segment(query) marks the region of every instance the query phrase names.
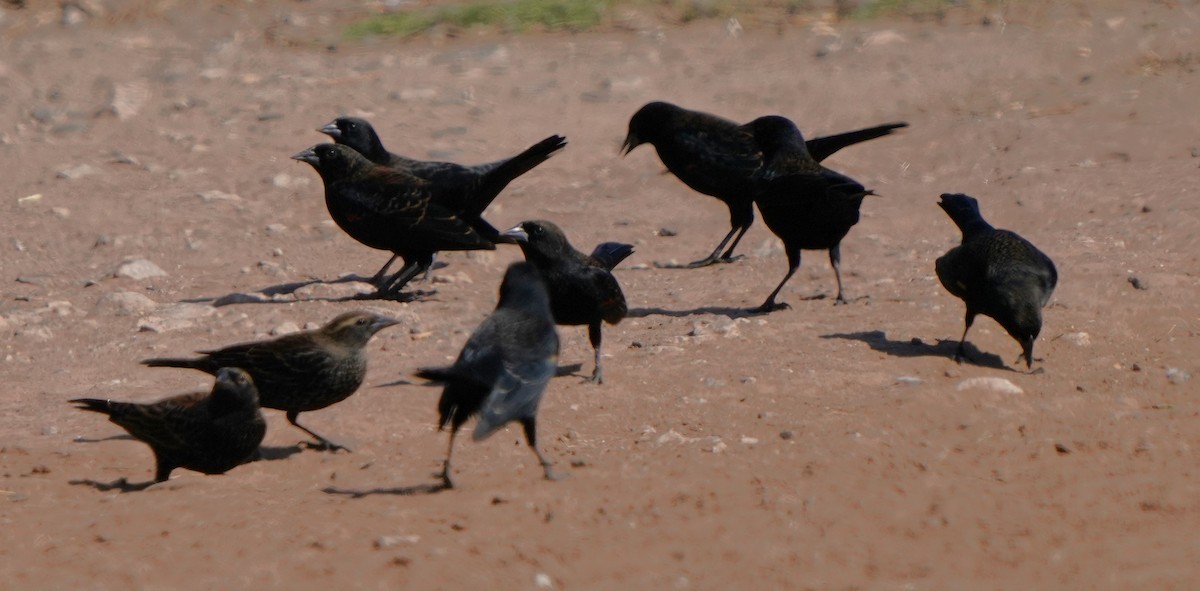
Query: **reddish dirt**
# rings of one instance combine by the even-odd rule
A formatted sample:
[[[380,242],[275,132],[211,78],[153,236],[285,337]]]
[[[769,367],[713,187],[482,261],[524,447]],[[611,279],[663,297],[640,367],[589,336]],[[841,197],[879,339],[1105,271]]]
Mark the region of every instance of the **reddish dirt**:
[[[718,589],[1188,589],[1200,575],[1200,506],[1197,371],[1200,136],[1197,2],[1031,4],[989,16],[953,13],[945,21],[785,22],[706,20],[678,28],[629,12],[622,28],[587,34],[478,34],[327,46],[359,8],[325,1],[131,6],[64,28],[50,2],[4,10],[0,28],[0,148],[6,181],[0,205],[0,357],[5,386],[0,405],[0,580],[13,589],[394,588]],[[509,155],[553,132],[569,136],[569,148],[510,186],[487,215],[499,227],[534,217],[555,219],[582,249],[606,239],[635,243],[639,251],[617,271],[635,315],[605,332],[607,384],[580,384],[592,363],[584,329],[564,327],[561,363],[582,368],[552,382],[540,412],[544,448],[572,477],[547,483],[514,427],[457,449],[458,490],[429,495],[386,494],[434,481],[447,441],[435,428],[437,388],[402,383],[416,367],[447,363],[493,305],[499,276],[518,251],[442,256],[426,301],[353,303],[320,300],[346,287],[313,287],[275,303],[221,306],[184,302],[317,278],[372,274],[385,259],[331,227],[314,171],[287,157],[323,139],[314,129],[343,112],[368,116],[395,152],[474,163]],[[71,481],[149,480],[154,462],[144,444],[111,438],[121,430],[64,402],[81,396],[147,401],[211,384],[201,373],[139,367],[137,360],[267,337],[273,330],[317,324],[355,306],[381,310],[405,321],[372,341],[369,383],[343,404],[304,416],[309,426],[351,445],[354,453],[291,452],[303,434],[267,410],[272,457],[215,477],[184,471],[142,493],[103,491]],[[877,190],[842,247],[849,306],[832,306],[833,276],[823,252],[811,252],[780,298],[793,308],[763,317],[747,317],[785,272],[785,255],[761,222],[744,239],[741,262],[696,270],[658,270],[652,263],[706,255],[727,228],[725,207],[667,176],[649,147],[617,157],[629,115],[656,98],[742,120],[780,112],[812,136],[902,119],[913,126],[902,134],[844,150],[826,163]],[[935,204],[945,190],[975,194],[993,224],[1018,231],[1053,257],[1061,274],[1036,350],[1043,373],[1014,372],[1018,346],[990,319],[980,318],[970,336],[985,365],[952,362],[964,308],[933,277],[933,260],[958,242],[957,230]],[[112,276],[122,260],[150,259],[168,275],[140,280]],[[133,311],[113,308],[106,295],[136,291],[157,304]],[[975,377],[1007,379],[1020,393],[959,386]],[[204,200],[206,190],[240,197]]]

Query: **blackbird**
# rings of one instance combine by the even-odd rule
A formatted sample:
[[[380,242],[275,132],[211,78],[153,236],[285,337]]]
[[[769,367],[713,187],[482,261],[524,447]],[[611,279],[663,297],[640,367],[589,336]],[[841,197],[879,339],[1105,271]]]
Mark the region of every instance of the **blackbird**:
[[[601,323],[617,324],[627,315],[626,300],[611,268],[633,252],[633,246],[619,243],[602,243],[590,257],[573,248],[560,228],[552,222],[541,220],[530,220],[519,224],[504,233],[519,242],[526,259],[543,275],[549,291],[551,309],[555,322],[560,325],[587,325],[590,342],[594,349],[595,366],[590,381],[603,384],[601,362]]]
[[[349,146],[375,163],[397,169],[416,177],[429,181],[433,200],[462,218],[482,236],[494,242],[504,242],[497,230],[481,217],[483,212],[509,183],[545,161],[567,145],[566,138],[556,135],[550,136],[512,157],[488,163],[468,166],[450,162],[416,160],[388,152],[371,124],[364,119],[352,117],[339,117],[318,130],[328,135],[338,144]],[[394,255],[375,278],[380,279],[394,260]]]
[[[433,199],[437,193],[435,181],[425,180],[399,170],[375,164],[351,148],[335,144],[318,144],[291,157],[309,164],[321,175],[325,188],[326,204],[330,214],[339,227],[357,241],[373,248],[390,251],[404,259],[404,266],[392,279],[379,283],[379,296],[386,297],[396,295],[404,285],[416,275],[431,268],[435,252],[446,250],[495,250],[494,243],[482,235],[457,212]],[[375,277],[382,278],[390,262]]]
[[[258,392],[249,374],[238,368],[225,367],[215,371],[216,380],[211,392],[198,392],[173,396],[151,403],[120,402],[90,398],[71,399],[80,409],[104,414],[134,437],[150,446],[156,459],[155,482],[165,482],[175,468],[184,468],[207,474],[221,474],[246,461],[255,454],[265,435],[266,424],[259,408]]]
[[[977,199],[963,194],[942,194],[939,205],[962,231],[962,243],[936,260],[935,269],[940,282],[952,294],[963,300],[966,306],[964,331],[955,355],[956,362],[966,357],[966,336],[977,313],[993,318],[1020,344],[1022,351],[1016,362],[1024,358],[1028,369],[1032,369],[1034,343],[1039,334],[1043,323],[1042,312],[1057,284],[1057,271],[1052,260],[1024,238],[1011,231],[995,228],[983,219]]]
[[[762,305],[754,311],[764,313],[788,307],[786,303],[777,303],[774,299],[801,264],[801,250],[828,250],[838,289],[835,303],[846,303],[840,273],[840,243],[852,226],[859,222],[859,210],[864,197],[873,193],[851,178],[824,167],[811,157],[801,133],[791,120],[779,116],[760,117],[748,124],[763,157],[763,167],[754,175],[759,184],[753,197],[766,224],[783,242],[789,265],[786,275]]]
[[[643,143],[652,143],[665,166],[683,182],[695,190],[722,200],[729,207],[731,229],[710,256],[685,266],[694,267],[736,260],[732,252],[753,221],[753,195],[756,183],[753,175],[762,166],[762,156],[753,140],[753,134],[748,125],[741,125],[710,114],[687,110],[665,102],[653,102],[644,106],[631,119],[623,149],[625,154]],[[903,121],[814,139],[807,142],[810,155],[819,162],[846,146],[887,135],[908,125]],[[722,256],[721,251],[732,238],[732,243]]]
[[[643,143],[652,143],[667,170],[695,191],[721,199],[729,208],[731,229],[709,256],[685,266],[691,268],[736,260],[732,252],[754,221],[753,198],[757,183],[754,176],[763,164],[762,154],[755,141],[749,125],[742,125],[708,113],[688,110],[666,102],[651,102],[644,106],[631,117],[622,150],[625,155]],[[844,147],[890,134],[897,129],[908,127],[907,123],[899,122],[808,140],[808,153],[819,163]],[[733,242],[722,255],[722,250],[732,238]]]
[[[232,345],[218,350],[200,351],[201,358],[156,358],[142,361],[146,366],[189,368],[215,374],[223,367],[239,367],[248,372],[257,384],[261,407],[284,410],[290,423],[314,437],[318,442],[307,444],[314,449],[334,451],[347,448],[332,442],[296,422],[300,413],[325,408],[346,399],[360,387],[366,374],[367,360],[364,349],[370,338],[381,329],[397,324],[396,320],[363,311],[342,313],[322,327],[314,330],[285,335],[271,340]]]
[[[480,416],[472,437],[477,441],[484,439],[512,420],[522,424],[527,442],[542,465],[545,477],[552,480],[560,477],[537,446],[536,417],[538,406],[547,385],[555,373],[559,345],[545,284],[536,269],[527,263],[514,263],[508,267],[499,291],[499,301],[495,310],[471,335],[454,364],[444,368],[425,368],[415,374],[420,377],[445,384],[439,403],[439,430],[449,427],[450,435],[448,450],[441,477],[446,488],[452,488],[451,461],[456,434],[463,424],[475,414]]]

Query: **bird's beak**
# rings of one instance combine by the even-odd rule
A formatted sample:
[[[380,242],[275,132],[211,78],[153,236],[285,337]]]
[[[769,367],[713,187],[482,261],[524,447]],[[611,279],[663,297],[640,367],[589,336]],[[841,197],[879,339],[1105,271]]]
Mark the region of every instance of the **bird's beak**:
[[[632,132],[630,132],[625,139],[619,153],[623,156],[627,155],[633,149],[642,143],[638,137]]]
[[[319,159],[312,147],[291,156],[292,159],[308,163],[312,165],[315,165],[319,163]]]
[[[371,325],[372,333],[377,332],[383,329],[400,323],[400,320],[382,316],[377,316]]]
[[[336,140],[342,138],[342,132],[335,122],[330,122],[316,131],[327,135]]]
[[[218,370],[216,377],[216,383],[227,388],[232,388],[236,386],[235,379],[235,369],[226,367]]]
[[[501,236],[507,237],[519,243],[527,243],[529,238],[527,233],[522,226],[518,225],[502,233]]]

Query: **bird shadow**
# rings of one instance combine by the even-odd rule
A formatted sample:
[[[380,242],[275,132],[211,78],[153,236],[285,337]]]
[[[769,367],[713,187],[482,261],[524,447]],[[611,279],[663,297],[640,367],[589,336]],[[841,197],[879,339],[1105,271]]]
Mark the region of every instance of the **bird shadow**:
[[[377,495],[408,496],[431,495],[451,489],[445,483],[437,482],[407,486],[365,489],[353,489],[328,486],[320,490],[327,494],[344,496],[355,499],[363,498],[368,496]]]
[[[286,304],[304,301],[344,302],[355,301],[381,301],[414,302],[427,301],[437,294],[437,290],[415,290],[406,292],[383,294],[378,292],[362,293],[338,297],[309,297],[293,299],[275,299],[276,296],[293,294],[303,288],[313,285],[332,285],[351,282],[370,283],[370,279],[357,275],[351,274],[332,280],[314,279],[280,284],[266,287],[252,293],[234,292],[217,296],[203,296],[181,300],[181,303],[191,303],[208,304],[214,307],[243,304]]]
[[[884,331],[875,330],[849,333],[836,333],[821,335],[823,339],[839,339],[860,341],[868,345],[871,349],[896,357],[940,357],[954,359],[958,348],[959,340],[940,339],[934,344],[928,344],[918,338],[907,340],[890,340]],[[968,341],[965,346],[968,362],[978,366],[1011,371],[1017,371],[1005,364],[999,355],[982,352]]]
[[[706,306],[691,309],[673,310],[662,308],[634,308],[629,310],[626,316],[632,318],[642,318],[655,315],[679,318],[700,315],[722,315],[731,318],[746,318],[761,315],[753,309],[728,307],[724,306]]]
[[[434,380],[414,382],[406,378],[401,378],[396,380],[376,385],[372,388],[380,388],[407,385],[414,385],[428,387],[442,387],[446,383]],[[583,366],[582,362],[573,364],[557,366],[554,377],[561,377],[575,375],[580,375]]]
[[[106,482],[89,479],[74,479],[67,482],[72,485],[87,486],[102,492],[106,492],[116,490],[123,493],[142,491],[157,483],[153,480],[139,483],[131,483],[124,477],[110,482]]]
[[[288,446],[260,446],[257,455],[251,461],[276,461],[283,460],[303,451],[304,447],[299,444]]]

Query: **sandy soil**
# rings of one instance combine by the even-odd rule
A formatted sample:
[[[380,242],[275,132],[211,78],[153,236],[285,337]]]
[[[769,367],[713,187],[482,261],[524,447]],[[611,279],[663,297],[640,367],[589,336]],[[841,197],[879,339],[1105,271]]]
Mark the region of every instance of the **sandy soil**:
[[[66,28],[49,2],[4,11],[0,24],[0,149],[5,181],[0,204],[0,372],[0,586],[18,589],[400,588],[443,589],[1188,589],[1200,576],[1200,506],[1197,371],[1200,137],[1197,2],[1035,4],[989,16],[953,13],[944,21],[811,22],[702,21],[680,28],[631,12],[618,29],[586,34],[482,34],[334,45],[340,25],[365,9],[323,0],[117,10]],[[404,382],[416,367],[447,362],[493,305],[499,276],[518,250],[445,255],[421,302],[336,302],[354,285],[313,285],[268,303],[211,306],[211,298],[319,278],[372,274],[387,256],[359,245],[330,224],[314,171],[287,156],[323,139],[314,129],[342,113],[368,116],[394,152],[474,163],[509,155],[553,132],[570,137],[568,149],[512,185],[487,215],[499,227],[536,217],[555,219],[582,249],[606,239],[636,243],[638,251],[618,272],[634,314],[606,333],[606,385],[581,384],[592,356],[583,328],[563,328],[562,364],[583,366],[552,383],[540,413],[545,449],[572,477],[546,483],[516,428],[457,450],[459,490],[431,495],[394,494],[433,481],[446,445],[434,426],[437,389]],[[145,401],[210,385],[200,373],[139,367],[142,358],[240,342],[320,322],[355,306],[378,309],[404,320],[372,341],[369,384],[343,404],[305,416],[309,425],[352,446],[350,455],[297,450],[302,434],[269,410],[268,457],[215,478],[183,470],[143,493],[122,493],[69,482],[151,478],[151,453],[97,416],[72,410],[66,399],[83,396]],[[902,119],[913,125],[906,133],[846,150],[827,162],[878,191],[842,246],[849,306],[832,306],[833,278],[824,253],[811,252],[781,297],[794,308],[764,317],[747,316],[785,272],[783,251],[761,222],[747,235],[739,263],[689,271],[656,269],[653,262],[692,260],[709,251],[728,227],[725,208],[667,176],[650,148],[616,155],[630,113],[657,98],[741,120],[781,112],[812,136]],[[993,224],[1019,231],[1056,260],[1061,278],[1036,350],[1045,373],[1014,371],[1018,347],[992,320],[981,318],[970,334],[984,365],[957,365],[951,360],[964,308],[934,278],[932,261],[960,238],[935,201],[944,190],[975,194]],[[147,258],[166,274],[139,280],[113,275],[124,260]],[[979,377],[1004,380],[1019,390],[972,386]]]

